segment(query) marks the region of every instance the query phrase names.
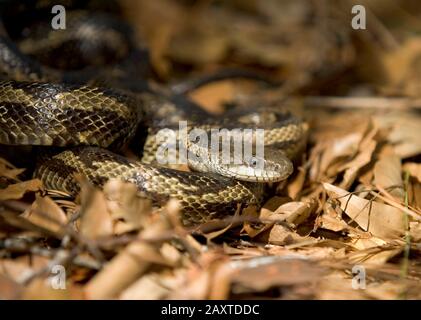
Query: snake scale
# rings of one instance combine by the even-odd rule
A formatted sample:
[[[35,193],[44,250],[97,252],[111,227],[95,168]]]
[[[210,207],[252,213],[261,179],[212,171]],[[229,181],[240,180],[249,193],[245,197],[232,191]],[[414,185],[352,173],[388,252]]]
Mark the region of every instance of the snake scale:
[[[233,214],[239,205],[261,204],[264,184],[257,181],[267,182],[284,180],[292,171],[292,164],[288,159],[298,155],[305,143],[307,124],[288,113],[276,111],[263,120],[253,120],[250,124],[240,121],[248,116],[258,118],[266,109],[242,111],[232,116],[216,117],[209,114],[179,94],[166,94],[149,89],[132,88],[139,80],[128,80],[123,87],[110,75],[118,68],[106,69],[87,80],[86,73],[68,72],[45,66],[35,59],[24,54],[4,33],[0,38],[0,66],[3,76],[0,86],[0,143],[7,145],[27,145],[60,147],[64,149],[54,153],[46,152],[40,157],[34,175],[42,180],[46,188],[60,190],[76,196],[80,187],[74,177],[76,173],[86,176],[91,183],[100,187],[111,178],[117,178],[136,184],[141,195],[151,199],[158,207],[164,204],[171,198],[177,198],[180,202],[184,224],[194,224]],[[205,167],[207,171],[215,168],[216,172],[188,172],[156,165],[147,155],[153,154],[159,146],[155,134],[158,128],[173,127],[181,120],[189,120],[197,127],[211,127],[230,128],[239,126],[265,129],[265,149],[268,144],[275,151],[265,152],[265,169],[254,172],[247,162],[234,166],[227,166],[220,171],[210,158],[192,168]],[[117,153],[120,149],[134,139],[143,125],[149,133],[143,148],[143,161],[131,160]],[[106,80],[99,80],[98,74],[105,75]],[[218,174],[225,170],[226,176]],[[98,87],[96,83],[107,84]]]

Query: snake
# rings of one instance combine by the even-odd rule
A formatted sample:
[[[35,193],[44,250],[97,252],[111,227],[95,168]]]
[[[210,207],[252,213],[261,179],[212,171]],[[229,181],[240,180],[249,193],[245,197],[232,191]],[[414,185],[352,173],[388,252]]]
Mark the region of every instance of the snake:
[[[95,81],[87,81],[87,77],[79,76],[88,73],[67,72],[46,66],[24,53],[5,33],[0,38],[0,70],[3,76],[0,82],[0,144],[15,146],[19,145],[42,146],[33,177],[41,179],[46,189],[61,190],[75,197],[81,190],[77,174],[85,176],[92,185],[101,187],[112,178],[135,184],[140,196],[149,199],[159,208],[173,198],[178,200],[183,224],[188,225],[197,224],[233,215],[240,206],[261,205],[267,183],[283,181],[293,172],[293,159],[297,158],[305,146],[308,126],[304,121],[278,108],[244,108],[219,116],[213,116],[181,94],[151,89],[140,81],[110,81],[109,75],[120,68],[122,64],[102,72],[97,72]],[[169,129],[174,129],[179,140],[177,128],[180,121],[188,121],[187,134],[199,127],[207,136],[216,129],[264,129],[264,159],[256,156],[243,159],[238,163],[221,164],[220,155],[212,156],[208,148],[190,141],[183,146],[201,157],[189,161],[190,171],[180,170],[158,164],[154,156],[164,141],[157,134]],[[137,159],[129,159],[121,154],[122,148],[139,140],[144,140]],[[107,81],[98,80],[98,74],[108,75]],[[256,161],[264,165],[257,169]]]

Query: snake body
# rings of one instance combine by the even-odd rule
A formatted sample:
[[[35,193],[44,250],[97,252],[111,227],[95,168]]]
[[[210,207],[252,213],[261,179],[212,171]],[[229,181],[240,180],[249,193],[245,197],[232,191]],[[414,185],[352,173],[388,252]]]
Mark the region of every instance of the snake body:
[[[270,124],[252,124],[247,127],[265,127],[265,143],[281,151],[283,162],[275,166],[271,175],[275,175],[275,170],[283,170],[277,179],[267,180],[260,178],[262,172],[254,171],[254,178],[248,177],[250,169],[239,168],[224,168],[217,172],[228,172],[227,177],[211,172],[186,172],[131,160],[105,149],[116,151],[134,137],[140,123],[149,125],[152,132],[156,126],[172,126],[180,120],[204,116],[211,117],[180,96],[165,97],[148,90],[134,94],[118,89],[105,88],[79,83],[64,83],[58,71],[46,68],[22,54],[7,37],[0,38],[0,67],[9,80],[0,81],[0,143],[10,145],[34,145],[66,147],[65,151],[49,157],[43,157],[35,171],[35,176],[40,178],[48,189],[62,190],[74,195],[79,192],[79,184],[74,178],[76,172],[86,176],[91,183],[102,187],[109,178],[117,178],[136,184],[140,193],[158,205],[162,205],[172,197],[180,200],[184,224],[199,223],[234,213],[239,204],[260,204],[264,185],[255,181],[278,181],[286,178],[293,170],[286,156],[293,157],[302,149],[306,134],[306,124],[288,113],[282,113],[281,120]],[[145,143],[145,152],[156,151],[157,140],[155,136],[150,136]],[[212,126],[226,127],[234,124],[232,119],[218,122],[213,118]],[[192,168],[206,167],[208,171],[216,167],[209,157],[204,164],[197,164]],[[238,180],[240,173],[247,179]],[[236,121],[235,125],[247,126]]]

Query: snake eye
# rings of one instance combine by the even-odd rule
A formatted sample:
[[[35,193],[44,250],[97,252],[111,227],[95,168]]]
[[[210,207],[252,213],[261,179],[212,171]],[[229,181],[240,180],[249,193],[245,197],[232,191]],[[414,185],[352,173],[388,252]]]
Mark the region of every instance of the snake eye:
[[[258,163],[259,162],[257,158],[252,157],[249,161],[249,165],[253,167],[256,167]]]

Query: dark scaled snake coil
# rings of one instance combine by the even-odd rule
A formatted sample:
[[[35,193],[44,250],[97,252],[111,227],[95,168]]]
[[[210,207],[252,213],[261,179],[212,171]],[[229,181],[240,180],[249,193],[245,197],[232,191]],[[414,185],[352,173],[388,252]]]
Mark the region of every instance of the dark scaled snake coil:
[[[2,75],[0,86],[0,143],[6,145],[27,145],[36,146],[39,157],[34,175],[42,180],[46,188],[64,191],[74,196],[79,192],[79,185],[74,177],[76,173],[86,176],[91,183],[101,187],[109,179],[116,178],[136,184],[140,194],[152,200],[155,205],[161,206],[171,198],[179,199],[184,224],[193,224],[231,215],[237,210],[238,205],[262,204],[265,183],[285,180],[292,172],[292,160],[304,149],[307,131],[306,123],[277,107],[242,107],[217,117],[209,114],[181,94],[149,88],[143,74],[147,58],[145,49],[134,46],[130,28],[118,19],[106,13],[85,15],[77,10],[73,15],[69,14],[66,30],[48,30],[48,33],[34,27],[31,35],[20,42],[19,46],[11,38],[5,21],[0,38],[0,68]],[[246,157],[244,153],[233,163],[235,148],[228,148],[228,162],[221,161],[223,149],[216,154],[208,147],[189,141],[180,144],[197,157],[187,161],[192,172],[176,170],[157,163],[155,156],[164,141],[157,136],[164,129],[173,131],[179,140],[179,123],[186,120],[186,134],[199,129],[211,140],[211,132],[224,130],[245,132],[249,128],[252,133],[246,142],[252,144],[252,150],[256,150],[256,131],[262,130],[264,138],[264,157]],[[132,146],[140,160],[129,159],[119,154],[123,147]],[[64,47],[68,55],[58,55],[58,47]],[[106,53],[96,53],[99,49]]]

